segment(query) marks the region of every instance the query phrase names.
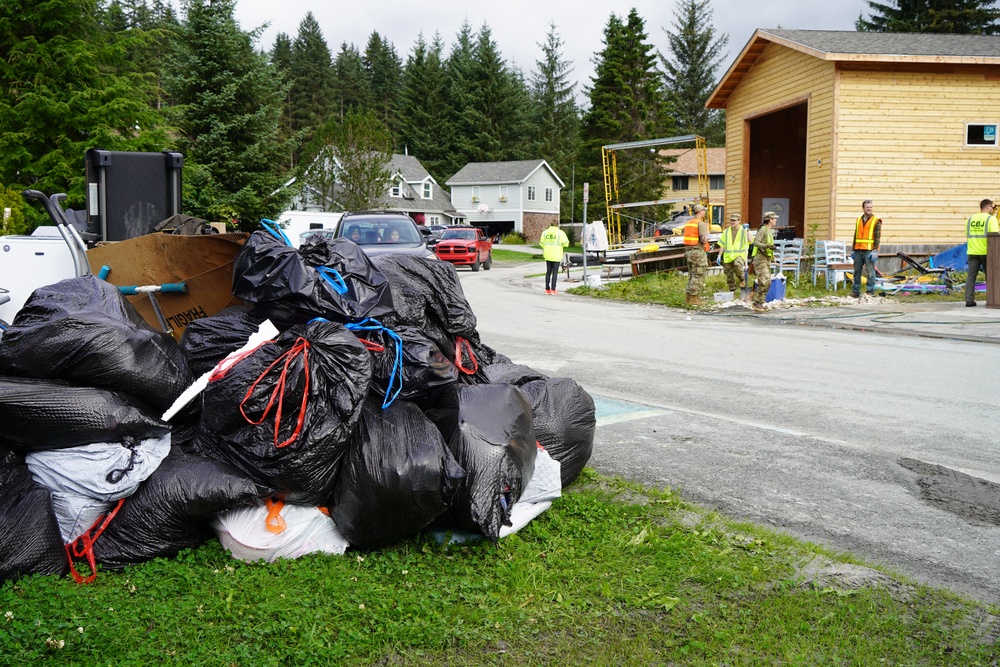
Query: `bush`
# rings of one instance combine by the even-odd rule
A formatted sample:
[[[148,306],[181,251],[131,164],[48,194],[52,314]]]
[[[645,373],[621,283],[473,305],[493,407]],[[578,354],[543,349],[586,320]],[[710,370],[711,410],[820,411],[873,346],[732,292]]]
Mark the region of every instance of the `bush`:
[[[505,234],[502,238],[501,243],[507,245],[523,245],[527,244],[527,240],[523,233],[514,231]]]

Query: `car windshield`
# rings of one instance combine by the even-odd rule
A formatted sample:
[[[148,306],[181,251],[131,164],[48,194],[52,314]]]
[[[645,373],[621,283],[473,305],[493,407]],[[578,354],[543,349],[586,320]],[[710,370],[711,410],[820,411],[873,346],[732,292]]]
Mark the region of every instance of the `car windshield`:
[[[421,243],[420,235],[413,223],[409,223],[405,220],[400,222],[392,221],[359,221],[349,222],[343,231],[343,237],[351,240],[360,245]]]
[[[449,229],[442,233],[441,240],[453,239],[472,240],[476,240],[476,234],[475,230],[463,230]]]

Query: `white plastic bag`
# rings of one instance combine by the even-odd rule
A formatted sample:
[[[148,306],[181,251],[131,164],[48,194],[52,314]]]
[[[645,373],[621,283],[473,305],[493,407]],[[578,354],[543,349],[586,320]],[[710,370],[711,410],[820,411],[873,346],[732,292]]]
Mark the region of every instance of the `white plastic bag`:
[[[271,563],[281,558],[294,559],[310,553],[322,552],[342,556],[350,545],[337,529],[333,520],[323,511],[316,507],[284,504],[279,501],[272,501],[262,506],[233,509],[213,519],[212,524],[223,547],[232,553],[234,557],[247,562],[265,561]]]

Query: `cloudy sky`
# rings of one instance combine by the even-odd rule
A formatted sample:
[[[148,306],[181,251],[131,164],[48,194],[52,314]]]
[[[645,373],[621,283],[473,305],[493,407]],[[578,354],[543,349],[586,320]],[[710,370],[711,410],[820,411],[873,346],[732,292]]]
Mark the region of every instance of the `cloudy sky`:
[[[277,33],[284,32],[294,39],[303,16],[312,11],[334,56],[344,42],[355,44],[362,52],[373,30],[392,41],[404,63],[420,33],[428,40],[437,32],[444,40],[447,54],[463,21],[467,19],[476,31],[486,22],[504,58],[529,76],[541,54],[538,44],[544,41],[550,24],[554,22],[564,44],[563,57],[574,64],[573,76],[583,87],[593,75],[593,56],[602,47],[603,30],[612,12],[624,18],[633,6],[645,20],[648,38],[661,52],[668,50],[664,29],[672,28],[677,0],[635,0],[623,3],[586,0],[507,0],[498,3],[461,0],[435,0],[428,3],[385,0],[316,2],[308,0],[237,0],[236,17],[245,31],[268,23],[258,45],[269,51]],[[729,35],[728,56],[717,75],[721,76],[757,28],[852,30],[856,19],[869,5],[863,0],[712,0],[716,31]]]

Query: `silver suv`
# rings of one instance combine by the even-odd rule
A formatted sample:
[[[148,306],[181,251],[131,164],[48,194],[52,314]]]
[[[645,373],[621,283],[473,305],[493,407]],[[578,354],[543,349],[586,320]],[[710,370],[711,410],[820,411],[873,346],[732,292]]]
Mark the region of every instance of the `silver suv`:
[[[362,212],[354,213],[348,212],[343,215],[336,229],[336,237],[349,239],[358,244],[369,257],[387,253],[408,254],[434,259],[434,253],[428,249],[423,236],[412,219],[405,214],[386,212]]]

